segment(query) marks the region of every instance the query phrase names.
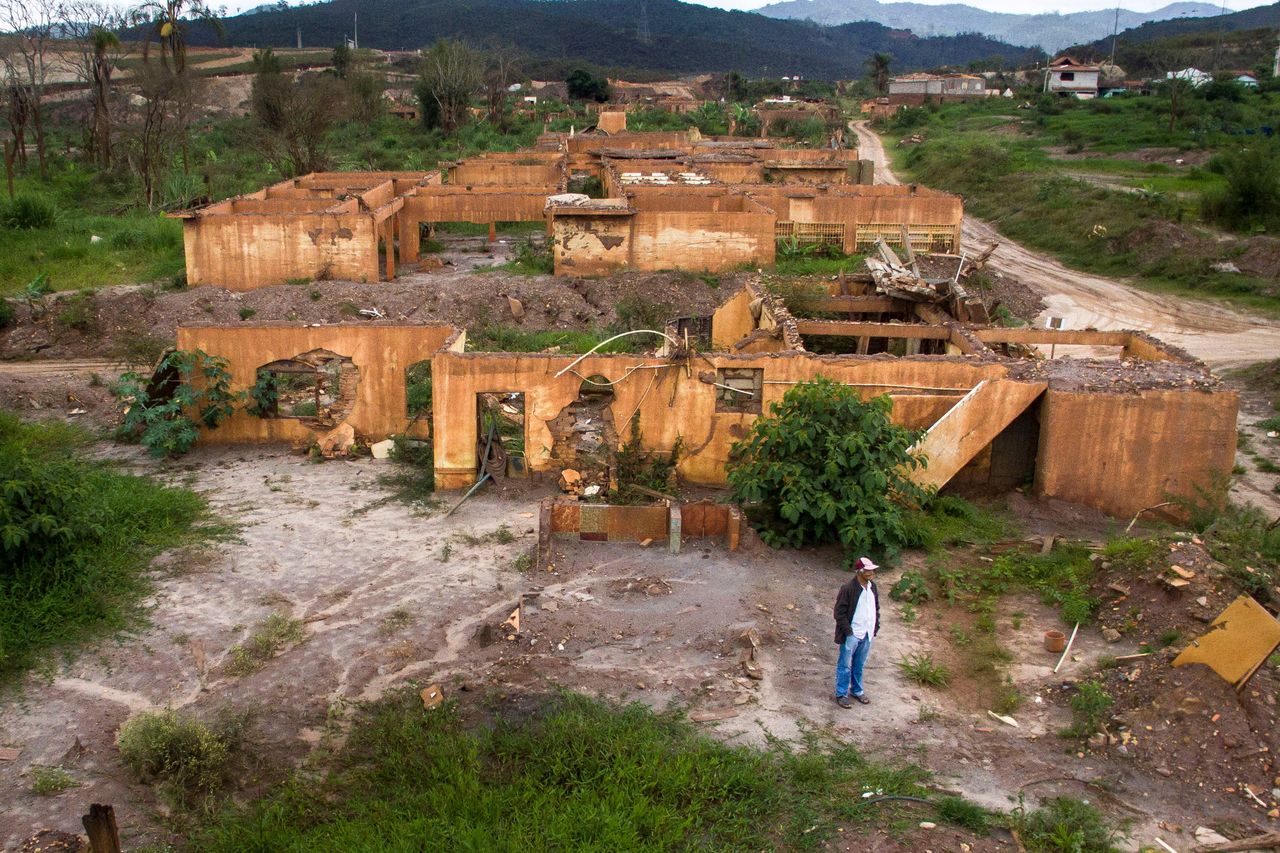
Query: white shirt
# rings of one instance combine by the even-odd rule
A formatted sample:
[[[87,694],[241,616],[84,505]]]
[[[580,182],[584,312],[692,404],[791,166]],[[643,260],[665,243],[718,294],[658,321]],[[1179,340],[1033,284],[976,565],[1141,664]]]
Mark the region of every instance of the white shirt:
[[[855,638],[860,640],[873,635],[876,627],[875,601],[875,593],[869,583],[861,592],[852,618],[851,627],[852,633]]]

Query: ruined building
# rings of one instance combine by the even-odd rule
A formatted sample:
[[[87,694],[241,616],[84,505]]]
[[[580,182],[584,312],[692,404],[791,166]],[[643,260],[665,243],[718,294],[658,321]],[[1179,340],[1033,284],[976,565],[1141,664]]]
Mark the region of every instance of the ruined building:
[[[301,280],[332,278],[368,281],[393,278],[400,267],[418,262],[423,231],[441,222],[487,223],[543,221],[553,242],[556,274],[597,275],[621,269],[714,271],[773,264],[777,239],[832,243],[849,252],[866,249],[880,239],[899,245],[908,238],[917,249],[958,250],[962,203],[958,197],[915,186],[871,186],[871,168],[848,149],[788,149],[757,139],[704,140],[695,132],[544,135],[536,149],[486,155],[450,164],[445,171],[317,173],[281,182],[254,193],[182,213],[188,282],[193,286],[208,284],[243,290]],[[604,189],[605,199],[567,192],[570,184],[593,179]]]

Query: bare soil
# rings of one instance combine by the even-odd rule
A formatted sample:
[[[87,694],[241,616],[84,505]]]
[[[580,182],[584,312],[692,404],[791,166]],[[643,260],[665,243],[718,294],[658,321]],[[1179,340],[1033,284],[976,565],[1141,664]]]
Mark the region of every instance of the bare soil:
[[[756,543],[734,554],[713,543],[690,542],[677,558],[659,546],[563,542],[547,571],[534,576],[517,568],[534,543],[538,489],[483,492],[447,519],[389,503],[376,478],[392,464],[365,460],[316,465],[282,451],[207,449],[160,469],[125,448],[107,452],[206,492],[219,515],[241,524],[241,541],[161,558],[149,625],[33,676],[0,703],[0,743],[21,748],[18,760],[0,763],[0,838],[8,850],[41,828],[74,832],[86,802],[114,802],[128,846],[172,839],[164,804],[123,772],[113,740],[120,724],[135,711],[172,707],[207,716],[226,706],[254,712],[253,766],[241,785],[247,795],[306,758],[318,759],[342,742],[354,706],[401,684],[440,682],[450,697],[516,697],[563,686],[624,701],[730,711],[736,715],[706,726],[718,736],[760,745],[768,735],[791,739],[814,725],[857,740],[882,758],[920,762],[937,774],[937,786],[1007,811],[1022,793],[1031,801],[1063,792],[1094,800],[1116,817],[1134,817],[1145,841],[1165,821],[1191,827],[1202,821],[1209,795],[1213,814],[1247,825],[1254,811],[1236,795],[1162,776],[1143,763],[1081,751],[1054,733],[1068,722],[1065,685],[1090,673],[1101,654],[1115,652],[1093,628],[1082,629],[1071,658],[1057,675],[1040,643],[1044,629],[1063,626],[1057,616],[1033,600],[1011,600],[999,619],[1001,641],[1015,656],[1008,671],[1028,700],[1012,729],[986,715],[989,698],[967,689],[936,691],[905,681],[895,662],[910,651],[949,652],[944,623],[927,611],[911,625],[885,593],[893,574],[881,579],[884,625],[866,671],[873,703],[844,711],[830,701],[833,662],[830,609],[835,589],[846,579],[833,555],[822,551],[776,552]],[[305,638],[244,678],[227,673],[229,654],[272,612],[303,620]],[[82,786],[53,797],[30,793],[32,766],[61,764]],[[1093,532],[1092,517],[1067,506],[1026,502],[1044,526]],[[744,631],[760,632],[762,680],[749,679],[739,662]],[[918,844],[956,850],[964,833],[922,829]],[[522,597],[527,601],[519,634],[501,629],[501,624]],[[964,840],[977,850],[1012,849],[996,840]],[[885,839],[883,849],[909,849],[902,838]],[[508,545],[492,534],[504,525],[515,537]],[[869,849],[861,836],[836,849]]]
[[[967,247],[984,247],[995,241],[1000,244],[987,267],[1003,274],[1043,299],[1044,309],[1034,320],[1041,326],[1049,316],[1064,318],[1066,329],[1134,329],[1146,331],[1185,350],[1216,369],[1273,358],[1280,349],[1280,321],[1245,314],[1218,303],[1199,301],[1141,290],[1122,281],[1075,271],[1044,255],[1030,251],[1007,238],[989,224],[966,215],[962,227],[962,239]],[[858,138],[862,157],[874,160],[877,183],[898,183],[878,136],[863,122],[852,123]]]

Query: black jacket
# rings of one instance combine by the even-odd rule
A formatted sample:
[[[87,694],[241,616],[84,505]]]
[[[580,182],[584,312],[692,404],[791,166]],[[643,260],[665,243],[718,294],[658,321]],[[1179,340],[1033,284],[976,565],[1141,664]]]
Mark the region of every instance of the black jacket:
[[[836,644],[843,644],[851,632],[850,624],[863,588],[855,576],[839,590],[833,613],[836,622],[835,639]],[[878,591],[874,579],[869,584],[869,588],[875,595],[875,628],[873,636],[878,634],[881,625],[879,599]]]

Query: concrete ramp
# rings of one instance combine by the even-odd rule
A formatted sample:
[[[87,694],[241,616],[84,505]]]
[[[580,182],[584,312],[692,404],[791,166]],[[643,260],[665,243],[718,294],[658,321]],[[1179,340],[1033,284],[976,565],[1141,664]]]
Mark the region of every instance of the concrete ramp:
[[[919,485],[940,488],[948,482],[1041,395],[1047,387],[1047,382],[1025,382],[999,379],[982,381],[934,424],[912,450],[927,457],[927,467],[915,470],[910,477]]]

